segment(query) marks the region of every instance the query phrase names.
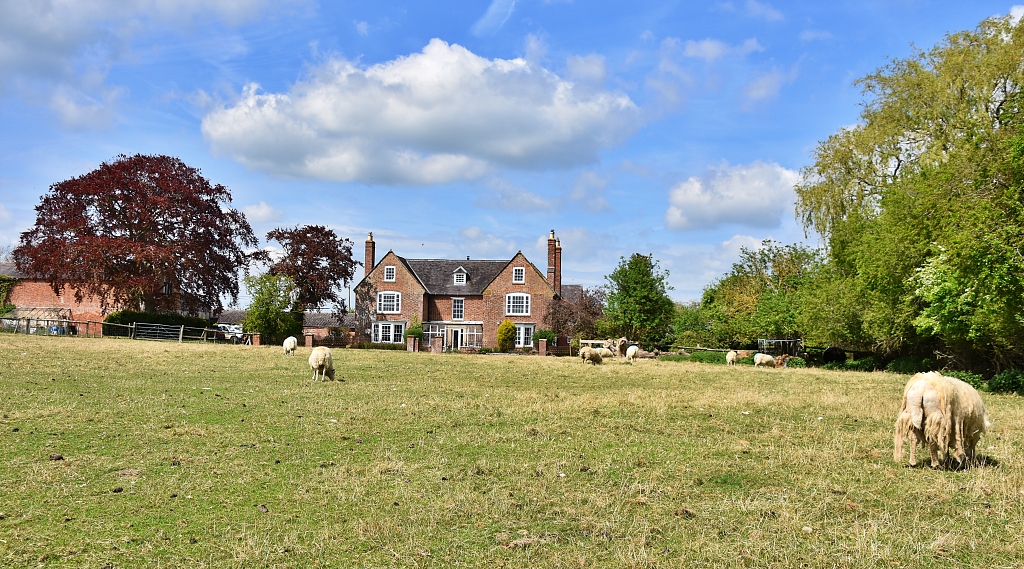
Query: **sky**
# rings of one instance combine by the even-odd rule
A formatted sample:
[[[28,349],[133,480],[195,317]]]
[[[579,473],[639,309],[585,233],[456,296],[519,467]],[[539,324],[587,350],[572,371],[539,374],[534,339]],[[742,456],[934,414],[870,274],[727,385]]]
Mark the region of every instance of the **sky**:
[[[1024,14],[1024,6],[984,0],[726,1],[721,2],[516,0],[434,2],[275,0],[0,0],[0,163],[0,249],[13,246],[35,220],[34,208],[50,185],[88,172],[121,154],[164,154],[179,157],[213,182],[225,185],[259,237],[277,227],[324,224],[354,242],[354,257],[362,261],[363,243],[372,230],[379,256],[390,249],[407,258],[507,259],[520,250],[544,272],[548,232],[554,229],[563,247],[563,284],[602,285],[624,256],[650,253],[669,274],[670,294],[677,301],[699,300],[702,289],[730,270],[742,247],[755,248],[765,239],[820,247],[818,235],[806,233],[794,216],[795,185],[819,141],[858,122],[864,98],[855,80],[990,17]]]

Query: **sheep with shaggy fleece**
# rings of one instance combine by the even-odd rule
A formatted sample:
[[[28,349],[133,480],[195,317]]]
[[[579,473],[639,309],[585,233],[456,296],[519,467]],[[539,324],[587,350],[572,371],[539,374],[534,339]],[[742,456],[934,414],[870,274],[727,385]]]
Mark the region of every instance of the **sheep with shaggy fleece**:
[[[580,349],[579,353],[582,361],[585,365],[588,361],[596,366],[602,363],[603,359],[597,349],[586,347]]]
[[[611,349],[605,348],[596,348],[596,350],[600,355],[601,357],[606,359],[614,357],[614,353]]]
[[[294,355],[298,345],[297,340],[294,336],[290,336],[283,341],[283,350],[285,355]]]
[[[738,354],[735,350],[731,350],[726,353],[726,365],[731,366],[735,365],[738,358]]]
[[[626,360],[630,362],[634,362],[638,355],[640,350],[638,346],[634,345],[630,345],[626,350],[625,354]]]
[[[308,360],[310,368],[313,370],[312,380],[315,381],[319,377],[321,381],[325,381],[325,377],[334,380],[335,374],[331,352],[329,348],[321,346],[313,348]]]
[[[629,345],[628,338],[622,337],[615,341],[614,354],[615,357],[625,357],[626,353],[628,349]]]
[[[754,367],[768,367],[775,368],[775,360],[772,356],[765,354],[759,353],[754,354]]]
[[[918,373],[910,379],[905,387],[900,413],[894,427],[894,460],[902,460],[904,439],[910,439],[909,460],[911,465],[916,465],[915,449],[918,443],[929,447],[932,467],[937,468],[945,461],[948,449],[953,448],[952,456],[959,462],[973,461],[976,445],[981,436],[991,425],[979,394],[973,387],[956,378],[943,376],[937,372]]]

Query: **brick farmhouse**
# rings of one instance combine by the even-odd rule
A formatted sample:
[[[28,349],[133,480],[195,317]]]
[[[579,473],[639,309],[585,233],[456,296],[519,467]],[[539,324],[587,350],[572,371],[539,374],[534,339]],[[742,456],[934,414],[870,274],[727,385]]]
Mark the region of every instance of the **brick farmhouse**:
[[[561,270],[561,245],[552,230],[548,240],[548,270],[544,274],[519,251],[509,260],[407,259],[390,251],[377,262],[375,258],[375,243],[371,232],[365,243],[365,277],[355,286],[356,298],[372,304],[356,311],[369,314],[368,329],[359,331],[368,335],[374,343],[404,343],[403,335],[414,318],[422,322],[425,344],[440,337],[443,349],[461,350],[497,347],[497,326],[507,318],[517,326],[516,347],[532,346],[535,330],[548,327],[545,317],[552,302],[562,297]],[[580,285],[565,285],[570,296],[578,296]]]
[[[18,313],[9,317],[26,317],[81,321],[103,321],[104,314],[99,299],[86,296],[81,303],[75,300],[75,289],[66,287],[57,294],[46,280],[36,278],[18,271],[14,263],[0,263],[0,275],[18,279],[11,288],[6,299],[0,299],[0,304],[11,304],[15,306]]]

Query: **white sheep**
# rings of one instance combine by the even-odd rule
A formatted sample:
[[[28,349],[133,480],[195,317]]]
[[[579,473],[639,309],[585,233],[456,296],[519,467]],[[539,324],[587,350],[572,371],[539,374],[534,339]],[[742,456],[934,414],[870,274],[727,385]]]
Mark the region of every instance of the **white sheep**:
[[[628,339],[624,337],[622,337],[615,341],[615,350],[614,357],[623,357],[625,356],[629,346]]]
[[[625,356],[628,362],[634,362],[639,353],[640,349],[637,345],[631,345],[626,349]]]
[[[958,462],[973,461],[976,445],[981,436],[991,425],[980,396],[974,388],[959,379],[940,375],[937,371],[917,374],[908,381],[905,388],[901,410],[894,427],[894,460],[901,461],[903,454],[903,439],[910,439],[909,460],[911,465],[916,465],[915,449],[918,443],[929,447],[932,467],[937,469],[945,459],[949,448],[953,448],[953,456]]]
[[[754,363],[755,367],[775,367],[775,359],[771,356],[766,354],[756,353],[754,356]]]
[[[729,367],[735,365],[738,358],[738,354],[736,350],[731,350],[726,353],[726,362]]]
[[[599,353],[602,358],[611,358],[616,357],[614,353],[611,349],[605,348],[596,348],[597,352]]]
[[[283,345],[283,350],[285,355],[294,355],[298,345],[297,339],[294,336],[290,336],[284,340]]]
[[[590,347],[582,347],[579,353],[582,361],[585,365],[588,361],[596,366],[602,363],[602,357],[598,350]]]
[[[322,382],[327,378],[335,380],[335,372],[331,352],[329,348],[321,346],[313,348],[308,360],[310,367],[313,371],[312,380],[317,380],[318,376]]]

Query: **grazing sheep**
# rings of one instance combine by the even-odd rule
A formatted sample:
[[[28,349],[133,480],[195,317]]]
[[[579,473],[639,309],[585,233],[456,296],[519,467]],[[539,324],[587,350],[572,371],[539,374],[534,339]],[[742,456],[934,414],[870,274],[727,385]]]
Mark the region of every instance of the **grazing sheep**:
[[[583,363],[585,364],[589,362],[595,365],[598,365],[602,363],[602,357],[598,350],[589,347],[585,347],[580,350],[580,356]]]
[[[599,353],[602,358],[610,358],[615,357],[614,353],[611,349],[605,348],[596,348],[597,352]]]
[[[283,350],[285,355],[294,355],[298,345],[297,340],[294,336],[290,336],[284,340],[283,345]]]
[[[948,448],[954,449],[952,455],[958,462],[973,461],[977,443],[980,437],[990,425],[981,397],[974,388],[956,378],[943,376],[937,372],[918,373],[907,382],[901,409],[894,428],[894,460],[901,461],[903,454],[903,439],[910,439],[909,460],[911,465],[916,465],[915,449],[918,443],[929,446],[932,467],[937,468],[945,461]]]
[[[634,362],[640,351],[639,347],[635,345],[630,345],[626,350],[625,354],[625,358],[630,362]]]
[[[625,357],[626,353],[628,349],[629,345],[628,338],[622,337],[615,341],[614,357]]]
[[[754,363],[755,367],[775,367],[775,360],[772,356],[765,354],[759,353],[754,354]]]
[[[735,365],[738,358],[738,354],[735,350],[731,350],[726,353],[726,365],[731,366]]]
[[[321,346],[313,348],[312,352],[309,357],[309,364],[313,372],[312,380],[316,380],[319,376],[320,380],[324,381],[326,377],[332,380],[336,379],[331,352],[329,348]]]

